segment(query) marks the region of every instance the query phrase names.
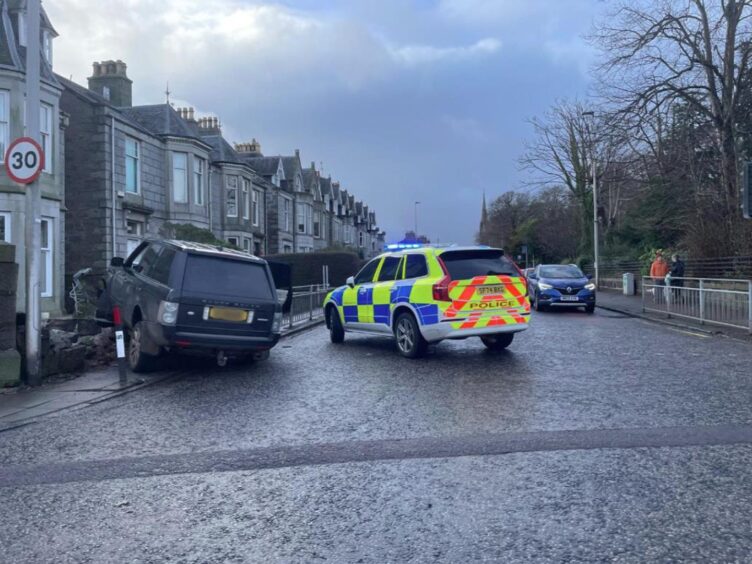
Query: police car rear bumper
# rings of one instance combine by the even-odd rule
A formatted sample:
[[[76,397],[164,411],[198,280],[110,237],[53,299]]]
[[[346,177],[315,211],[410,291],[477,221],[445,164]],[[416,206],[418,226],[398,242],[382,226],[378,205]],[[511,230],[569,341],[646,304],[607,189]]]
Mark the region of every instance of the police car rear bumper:
[[[528,329],[529,325],[527,322],[523,323],[515,323],[503,325],[499,325],[459,329],[454,328],[451,324],[459,322],[456,319],[443,321],[432,325],[425,325],[421,327],[421,331],[425,339],[429,342],[436,342],[447,339],[464,339],[464,338],[504,333],[514,333],[523,331]],[[526,321],[529,317],[525,315]]]

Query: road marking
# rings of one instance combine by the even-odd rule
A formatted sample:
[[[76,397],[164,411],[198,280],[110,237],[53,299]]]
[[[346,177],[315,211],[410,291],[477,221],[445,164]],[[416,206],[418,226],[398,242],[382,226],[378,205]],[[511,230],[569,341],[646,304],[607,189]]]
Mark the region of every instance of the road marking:
[[[710,338],[711,336],[706,334],[698,333],[686,330],[684,330],[676,328],[668,327],[673,331],[691,336],[703,338]]]
[[[72,483],[186,474],[229,472],[335,464],[415,459],[433,459],[475,456],[494,456],[514,453],[587,450],[736,445],[752,444],[752,424],[729,424],[712,426],[522,432],[500,434],[358,441],[211,452],[190,453],[101,460],[48,463],[31,466],[5,466],[0,469],[0,489],[32,485]]]

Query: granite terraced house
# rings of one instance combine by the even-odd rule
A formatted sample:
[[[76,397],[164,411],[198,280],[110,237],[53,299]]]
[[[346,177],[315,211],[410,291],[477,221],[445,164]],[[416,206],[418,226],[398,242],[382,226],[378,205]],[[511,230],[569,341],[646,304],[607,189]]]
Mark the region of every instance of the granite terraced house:
[[[26,24],[26,8],[24,0],[0,0],[0,166],[10,141],[25,135],[25,104],[26,86],[25,51],[29,41],[35,40],[40,42],[42,49],[40,74],[41,84],[40,132],[43,149],[46,157],[43,171],[38,181],[41,192],[41,312],[54,315],[61,312],[64,304],[64,274],[66,260],[64,242],[67,216],[65,206],[65,131],[68,118],[60,108],[61,84],[53,72],[53,41],[57,34],[43,9],[41,13],[40,36],[35,39],[27,37]],[[17,311],[25,311],[25,256],[24,233],[26,221],[26,189],[12,181],[3,170],[0,174],[0,240],[16,245],[16,261],[19,265],[19,274],[17,298]]]

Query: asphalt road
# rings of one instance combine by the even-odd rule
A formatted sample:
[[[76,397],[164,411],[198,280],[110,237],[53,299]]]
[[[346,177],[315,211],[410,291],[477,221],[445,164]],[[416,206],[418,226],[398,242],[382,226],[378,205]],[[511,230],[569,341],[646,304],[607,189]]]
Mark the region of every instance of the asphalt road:
[[[748,343],[684,332],[604,312],[592,316],[570,312],[535,315],[531,330],[518,336],[509,351],[489,354],[477,339],[439,344],[426,359],[410,361],[397,357],[390,340],[350,335],[343,346],[331,345],[323,327],[283,341],[266,363],[222,369],[191,361],[179,376],[84,410],[69,412],[0,434],[0,562],[369,562],[686,561],[751,562],[752,555],[752,347]]]

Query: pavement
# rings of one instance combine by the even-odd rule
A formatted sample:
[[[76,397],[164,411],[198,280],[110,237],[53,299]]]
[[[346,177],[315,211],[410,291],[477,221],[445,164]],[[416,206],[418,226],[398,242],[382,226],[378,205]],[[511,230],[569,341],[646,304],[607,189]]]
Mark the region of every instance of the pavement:
[[[63,410],[80,409],[158,382],[181,372],[182,362],[171,362],[160,372],[148,374],[133,374],[129,370],[126,383],[121,384],[117,365],[96,369],[81,375],[69,375],[67,380],[47,382],[38,387],[29,387],[0,389],[0,432],[27,424],[39,418],[54,414]],[[283,337],[289,337],[321,324],[324,320],[320,319],[309,322],[301,323],[285,329]]]
[[[697,331],[712,334],[724,335],[734,338],[752,342],[752,337],[747,330],[709,324],[702,324],[686,318],[670,317],[664,314],[649,312],[643,312],[641,295],[628,296],[619,291],[603,289],[598,292],[597,303],[600,308],[663,324],[670,326],[687,328]]]
[[[427,358],[411,362],[398,356],[390,339],[350,334],[343,345],[332,345],[323,326],[283,340],[267,362],[222,368],[195,361],[153,384],[80,409],[64,410],[0,434],[1,559],[10,562],[453,562],[476,561],[515,562],[748,562],[752,553],[752,385],[750,344],[738,340],[657,324],[599,308],[594,315],[571,311],[534,313],[530,330],[518,335],[508,351],[491,354],[476,338],[432,346]]]

